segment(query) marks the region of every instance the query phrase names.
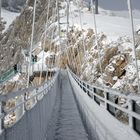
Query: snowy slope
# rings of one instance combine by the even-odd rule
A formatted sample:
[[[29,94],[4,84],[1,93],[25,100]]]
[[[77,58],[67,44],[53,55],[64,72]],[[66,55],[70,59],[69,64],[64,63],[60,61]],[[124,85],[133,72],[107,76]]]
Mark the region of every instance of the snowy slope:
[[[128,10],[127,5],[127,0],[98,0],[99,2],[99,7],[101,7],[106,10],[108,10],[121,11]],[[132,5],[133,9],[135,9],[140,10],[140,6],[138,5],[140,5],[140,1],[138,0],[132,0]],[[85,2],[89,2],[92,0],[85,0]]]
[[[124,14],[124,15],[126,14],[125,11],[117,11],[118,13],[118,16],[112,16],[112,14],[108,11],[101,9],[101,13],[97,15],[96,14],[96,18],[98,33],[100,32],[104,32],[108,37],[108,38],[112,40],[116,40],[119,36],[127,36],[131,37],[131,26],[129,18],[121,17],[119,15]],[[87,10],[89,9],[88,8],[84,8],[82,14],[82,24],[84,29],[90,28],[94,28],[93,20],[93,16],[91,12]],[[71,26],[73,24],[79,26],[80,28],[80,22],[79,13],[77,7],[72,3],[71,2],[71,7],[70,22]],[[140,23],[140,18],[135,18],[134,21],[135,29]],[[136,14],[140,14],[139,10]],[[64,18],[63,20],[65,20]]]
[[[20,13],[17,13],[11,12],[2,8],[2,16],[7,23],[6,26],[5,31],[13,21],[19,14]]]

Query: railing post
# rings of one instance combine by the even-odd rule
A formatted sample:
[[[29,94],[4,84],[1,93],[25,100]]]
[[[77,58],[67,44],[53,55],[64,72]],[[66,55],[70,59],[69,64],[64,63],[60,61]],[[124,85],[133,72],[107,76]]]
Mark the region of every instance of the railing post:
[[[108,98],[108,93],[106,92],[104,92],[105,104],[105,109],[108,110],[108,106],[107,102]]]
[[[129,125],[132,129],[134,126],[134,122],[133,117],[128,114],[129,116]],[[130,111],[133,111],[133,101],[131,100],[130,99],[128,107]]]
[[[44,84],[42,85],[43,89],[43,96],[44,94],[45,88]]]
[[[83,81],[83,89],[86,94],[87,92],[87,87],[85,83]]]
[[[24,111],[25,113],[28,109],[27,108],[27,102],[28,96],[27,98],[27,93],[25,93],[23,98],[24,98],[25,103],[24,104]]]
[[[22,108],[23,115],[25,112],[25,107],[23,103]],[[26,101],[23,99],[25,99],[23,94],[22,97],[22,102]]]
[[[82,88],[84,91],[84,84],[81,80]]]
[[[36,105],[37,101],[37,97],[35,95],[37,94],[37,90],[35,88],[32,92],[32,96],[35,96],[31,99],[32,101],[32,107],[34,107]]]
[[[96,93],[96,88],[93,87],[92,91],[93,89],[93,93]],[[93,98],[95,102],[95,95],[93,95]]]
[[[23,116],[24,112],[24,104],[21,105],[15,110],[17,119],[18,120]],[[22,101],[23,103],[24,99],[23,95],[19,96],[18,97],[16,103],[16,105],[19,105]]]
[[[85,88],[87,95],[88,93],[88,85],[87,84],[85,85],[86,89]]]
[[[44,95],[43,93],[44,91],[44,86],[42,91],[42,86],[38,88],[37,92],[41,93],[37,95],[37,99],[38,101],[42,99]]]

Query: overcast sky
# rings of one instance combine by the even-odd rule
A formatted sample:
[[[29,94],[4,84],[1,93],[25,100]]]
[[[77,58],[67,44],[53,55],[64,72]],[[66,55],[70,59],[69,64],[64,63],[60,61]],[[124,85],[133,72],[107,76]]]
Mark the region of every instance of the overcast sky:
[[[99,6],[103,8],[103,9],[112,10],[120,11],[121,10],[127,10],[127,0],[98,0],[99,2]],[[132,0],[132,3],[133,9],[139,9],[140,11],[140,0]],[[87,1],[91,1],[89,0],[84,0]]]

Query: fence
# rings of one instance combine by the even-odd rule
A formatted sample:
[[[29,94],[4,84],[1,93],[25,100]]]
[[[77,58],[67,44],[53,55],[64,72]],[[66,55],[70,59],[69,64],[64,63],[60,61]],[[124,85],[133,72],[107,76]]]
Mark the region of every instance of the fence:
[[[8,70],[0,76],[0,83],[2,83],[8,80],[16,74],[16,70],[15,72],[14,67]]]
[[[96,85],[91,85],[86,82],[82,80],[78,77],[71,71],[68,69],[70,76],[72,76],[73,80],[75,80],[75,81],[80,89],[82,89],[84,93],[87,93],[87,95],[101,107],[106,108],[104,109],[112,115],[117,119],[115,115],[116,110],[121,111],[122,114],[127,116],[128,120],[128,122],[127,122],[130,127],[131,128],[136,132],[139,134],[140,134],[140,106],[139,104],[140,100],[140,96],[137,96],[127,95],[118,91],[112,89],[106,88],[108,87],[103,87]],[[122,98],[126,100],[127,104],[125,107],[118,104],[113,100],[112,100],[114,96],[116,96]],[[73,87],[75,86],[77,85],[73,85]],[[80,92],[79,90],[78,92]],[[120,122],[122,122],[121,120]]]
[[[0,135],[0,139],[3,140],[27,140],[31,139],[36,140],[41,140],[46,139],[49,120],[50,119],[54,104],[55,104],[55,97],[58,91],[59,86],[58,81],[58,72],[57,72],[53,79],[48,83],[46,83],[38,87],[33,87],[16,92],[10,93],[12,94],[4,95],[0,96],[1,108],[2,113],[0,115],[0,125],[1,123],[0,130],[1,134]],[[13,101],[14,99],[15,104],[12,106],[9,102]],[[6,103],[8,103],[8,108]]]

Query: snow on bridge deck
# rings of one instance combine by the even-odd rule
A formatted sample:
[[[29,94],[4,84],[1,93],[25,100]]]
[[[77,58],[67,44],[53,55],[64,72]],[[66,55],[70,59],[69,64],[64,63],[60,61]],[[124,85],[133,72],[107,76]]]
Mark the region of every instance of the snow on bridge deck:
[[[61,95],[57,96],[56,101],[54,112],[52,118],[52,119],[50,122],[48,134],[47,133],[48,137],[46,137],[50,140],[88,140],[88,134],[87,134],[82,122],[77,106],[72,91],[66,71],[63,71],[61,74],[61,87],[60,94]]]

